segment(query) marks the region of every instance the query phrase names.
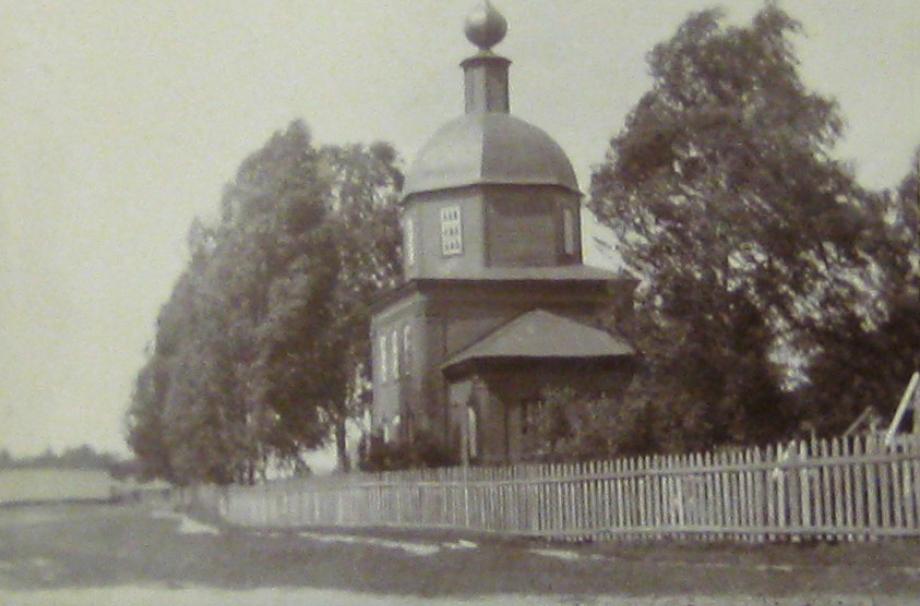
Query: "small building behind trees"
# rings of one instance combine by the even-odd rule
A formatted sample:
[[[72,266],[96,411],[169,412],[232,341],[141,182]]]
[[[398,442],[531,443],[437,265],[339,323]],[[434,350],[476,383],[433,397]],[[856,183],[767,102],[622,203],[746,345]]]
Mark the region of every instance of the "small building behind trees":
[[[373,347],[372,431],[383,442],[411,444],[424,435],[461,460],[488,464],[528,458],[527,435],[546,388],[566,387],[609,397],[621,393],[630,380],[633,351],[623,338],[601,328],[596,319],[602,310],[614,314],[630,314],[634,279],[583,264],[581,236],[581,196],[573,168],[563,149],[544,131],[509,114],[509,60],[490,51],[504,36],[507,26],[503,17],[486,2],[467,19],[466,35],[480,50],[464,62],[465,114],[441,127],[421,150],[408,172],[403,192],[403,285],[381,296],[375,303],[371,328]]]

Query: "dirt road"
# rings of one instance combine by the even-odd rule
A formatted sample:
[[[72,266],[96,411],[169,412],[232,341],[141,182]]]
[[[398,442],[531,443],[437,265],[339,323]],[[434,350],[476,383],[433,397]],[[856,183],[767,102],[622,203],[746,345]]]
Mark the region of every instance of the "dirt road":
[[[914,542],[803,546],[717,546],[698,544],[627,546],[612,544],[565,546],[449,535],[385,532],[350,534],[317,531],[260,533],[217,528],[170,511],[142,507],[74,506],[0,510],[0,605],[192,604],[196,605],[391,604],[591,604],[679,606],[780,605],[917,604],[920,600],[920,545]]]

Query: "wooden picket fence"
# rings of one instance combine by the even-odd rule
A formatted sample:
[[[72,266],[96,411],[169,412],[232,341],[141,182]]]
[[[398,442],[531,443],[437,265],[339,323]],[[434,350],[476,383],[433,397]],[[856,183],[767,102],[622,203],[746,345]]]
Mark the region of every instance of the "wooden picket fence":
[[[572,464],[526,464],[371,474],[352,474],[268,483],[253,487],[200,490],[198,497],[212,505],[229,523],[253,527],[388,527],[462,530],[573,541],[584,540],[688,538],[758,542],[806,538],[855,541],[920,535],[920,439],[909,438],[888,447],[875,436],[794,442],[777,446],[669,456],[652,456]]]

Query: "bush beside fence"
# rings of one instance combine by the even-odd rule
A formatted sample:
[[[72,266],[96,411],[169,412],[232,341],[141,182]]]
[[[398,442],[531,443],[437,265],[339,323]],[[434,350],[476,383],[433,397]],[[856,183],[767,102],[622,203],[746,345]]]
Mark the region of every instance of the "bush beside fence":
[[[920,535],[920,440],[906,439],[889,448],[874,436],[803,442],[760,448],[667,456],[652,456],[568,464],[525,464],[370,474],[355,474],[272,482],[253,487],[199,488],[197,498],[231,524],[267,528],[320,527],[384,527],[461,530],[568,540],[693,538],[758,542],[803,538],[859,540]]]

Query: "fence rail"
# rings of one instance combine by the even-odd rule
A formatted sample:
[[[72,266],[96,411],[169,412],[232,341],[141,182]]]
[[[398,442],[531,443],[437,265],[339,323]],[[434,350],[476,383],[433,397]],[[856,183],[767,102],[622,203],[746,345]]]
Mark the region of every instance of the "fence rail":
[[[569,464],[525,464],[496,467],[457,468],[376,474],[354,474],[267,483],[256,487],[201,488],[197,496],[217,510],[229,523],[260,527],[388,527],[453,529],[567,540],[691,538],[759,542],[804,537],[839,540],[857,540],[920,535],[920,440],[911,438],[888,447],[874,436],[790,443],[762,448],[666,456],[653,456]]]

